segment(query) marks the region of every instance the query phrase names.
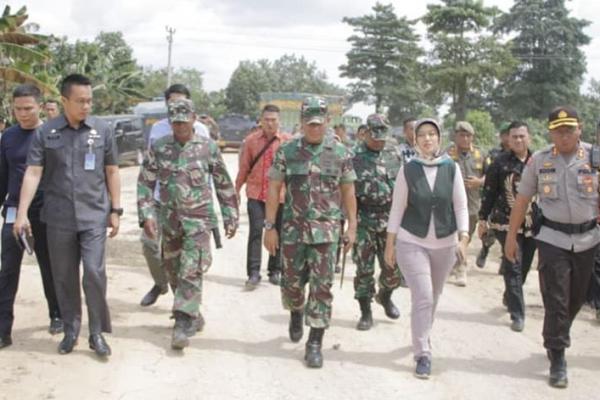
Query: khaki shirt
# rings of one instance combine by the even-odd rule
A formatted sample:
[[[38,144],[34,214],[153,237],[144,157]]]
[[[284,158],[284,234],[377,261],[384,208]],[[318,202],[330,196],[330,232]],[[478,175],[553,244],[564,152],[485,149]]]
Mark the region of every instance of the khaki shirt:
[[[546,218],[556,222],[574,224],[580,224],[598,217],[598,172],[590,167],[590,155],[591,145],[581,142],[575,155],[567,156],[560,155],[553,145],[543,150],[537,152],[532,156],[524,169],[519,187],[518,193],[528,197],[538,195],[538,204]],[[570,235],[550,228],[543,225],[536,239],[566,250],[581,252],[591,248],[600,242],[600,230],[597,226],[588,232]]]
[[[475,146],[472,146],[471,150],[463,153],[459,151],[454,143],[447,148],[446,153],[456,162],[460,169],[463,177],[465,179],[472,175],[478,178],[483,177],[489,164],[489,160],[482,150]],[[468,205],[469,216],[477,216],[481,205],[481,187],[474,189],[466,189]]]

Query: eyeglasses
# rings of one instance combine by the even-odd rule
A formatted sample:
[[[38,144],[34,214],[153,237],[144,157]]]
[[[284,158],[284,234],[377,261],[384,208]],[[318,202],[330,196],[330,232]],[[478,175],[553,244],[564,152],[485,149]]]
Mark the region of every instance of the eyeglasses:
[[[88,99],[78,99],[72,100],[68,98],[67,98],[69,101],[75,104],[80,107],[83,107],[87,105],[91,106],[93,104],[93,100],[92,98]]]

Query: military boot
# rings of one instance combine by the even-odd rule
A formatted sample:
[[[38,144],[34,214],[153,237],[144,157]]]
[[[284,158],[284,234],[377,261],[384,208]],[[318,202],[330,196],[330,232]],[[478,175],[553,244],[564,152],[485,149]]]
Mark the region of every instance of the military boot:
[[[370,329],[372,327],[373,323],[371,305],[371,298],[359,298],[358,300],[360,305],[361,315],[356,327],[357,330],[365,331]]]
[[[190,326],[189,324],[189,329],[186,330],[186,334],[189,338],[197,334],[195,333],[202,331],[204,327],[205,323],[205,321],[202,314],[199,312],[197,317],[195,319],[191,319]]]
[[[174,314],[175,320],[175,324],[173,329],[171,347],[176,350],[181,350],[189,345],[189,341],[187,333],[192,329],[192,320],[190,316],[184,313],[179,311],[175,311]]]
[[[478,255],[476,259],[476,263],[477,267],[482,268],[484,268],[489,252],[490,247],[484,245],[483,244]]]
[[[313,328],[311,327],[306,345],[305,355],[306,365],[310,368],[321,368],[323,364],[323,359],[321,351],[322,345],[322,341],[324,333],[324,328]]]
[[[291,311],[289,326],[289,336],[291,341],[295,343],[300,341],[303,335],[303,311]]]
[[[398,319],[400,316],[400,312],[394,304],[391,299],[392,294],[393,290],[380,289],[375,298],[376,301],[383,306],[386,316],[391,319]]]
[[[566,388],[568,385],[567,370],[567,366],[565,358],[565,353],[564,349],[557,350],[555,349],[550,349],[546,352],[551,363],[550,368],[549,381],[549,385],[556,388]]]

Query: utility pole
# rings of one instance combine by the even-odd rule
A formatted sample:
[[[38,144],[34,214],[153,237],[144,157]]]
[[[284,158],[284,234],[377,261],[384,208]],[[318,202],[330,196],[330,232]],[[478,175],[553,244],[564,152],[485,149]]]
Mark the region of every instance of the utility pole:
[[[168,55],[167,76],[167,86],[168,88],[171,84],[172,70],[172,50],[173,36],[176,31],[174,28],[170,28],[169,26],[166,26],[166,30],[168,34],[167,38],[168,44]]]

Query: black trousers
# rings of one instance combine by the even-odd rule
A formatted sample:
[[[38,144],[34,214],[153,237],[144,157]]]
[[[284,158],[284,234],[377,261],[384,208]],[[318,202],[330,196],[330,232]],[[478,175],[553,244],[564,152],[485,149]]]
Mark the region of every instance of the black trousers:
[[[507,306],[512,320],[525,318],[525,307],[523,291],[522,287],[525,282],[532,263],[536,248],[536,240],[532,237],[527,237],[522,234],[517,234],[518,249],[517,260],[515,263],[510,262],[503,254],[501,263],[505,286],[505,294],[507,302]],[[495,236],[501,245],[502,249],[504,248],[507,233],[503,231],[495,231]]]
[[[581,252],[575,252],[562,249],[542,241],[537,241],[539,261],[539,275],[540,287],[545,310],[543,330],[544,347],[548,349],[563,349],[570,346],[570,327],[581,307],[585,301],[594,265],[594,259],[598,246]]]
[[[262,253],[262,245],[263,225],[265,217],[265,202],[254,199],[248,199],[247,206],[247,211],[249,218],[249,233],[247,249],[247,275],[249,276],[253,273],[259,273],[261,265]],[[280,249],[275,256],[269,256],[268,265],[268,274],[269,276],[275,272],[281,273],[282,269],[282,262]],[[282,206],[280,205],[277,212],[276,221],[276,230],[281,236],[282,212]]]
[[[595,258],[594,267],[588,291],[588,296],[587,300],[592,307],[597,310],[600,310],[600,248],[596,253]]]
[[[19,245],[12,232],[13,224],[6,224],[2,225],[1,239],[0,294],[0,336],[11,335],[14,318],[14,304],[18,287],[24,250]],[[44,293],[46,298],[50,318],[61,318],[53,278],[49,257],[45,224],[38,219],[29,217],[34,239],[34,250],[41,274]]]

